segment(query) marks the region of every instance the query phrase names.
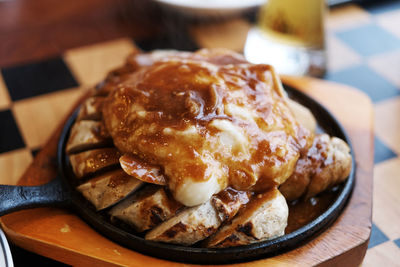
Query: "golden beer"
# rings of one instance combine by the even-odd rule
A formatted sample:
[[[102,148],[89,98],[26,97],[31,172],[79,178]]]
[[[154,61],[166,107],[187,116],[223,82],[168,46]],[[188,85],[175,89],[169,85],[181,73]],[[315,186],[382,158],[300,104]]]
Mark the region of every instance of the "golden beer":
[[[266,3],[260,8],[256,26],[249,31],[244,51],[245,56],[250,62],[257,63],[265,63],[273,65],[279,73],[285,74],[321,76],[325,73],[326,65],[326,60],[324,30],[324,18],[326,9],[325,0],[266,0]]]
[[[258,25],[262,31],[270,37],[289,44],[310,47],[324,47],[324,22],[323,15],[325,8],[325,0],[268,0],[260,10],[258,21]]]

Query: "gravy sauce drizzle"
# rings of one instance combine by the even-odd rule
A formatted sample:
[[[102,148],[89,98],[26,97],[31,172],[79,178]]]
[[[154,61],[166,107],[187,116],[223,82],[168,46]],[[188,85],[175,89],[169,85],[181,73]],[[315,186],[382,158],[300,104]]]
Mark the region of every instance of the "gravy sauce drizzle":
[[[222,65],[229,59],[220,56],[207,61],[201,53],[168,59],[140,69],[128,77],[114,89],[105,101],[103,109],[104,121],[118,149],[124,153],[128,153],[150,164],[160,166],[164,169],[168,186],[176,199],[188,206],[198,205],[209,199],[213,193],[217,193],[229,186],[237,190],[264,191],[285,181],[292,172],[300,153],[310,146],[313,135],[296,122],[291,113],[287,104],[285,95],[272,68],[267,65],[237,64]],[[190,191],[197,191],[199,196],[194,196]]]

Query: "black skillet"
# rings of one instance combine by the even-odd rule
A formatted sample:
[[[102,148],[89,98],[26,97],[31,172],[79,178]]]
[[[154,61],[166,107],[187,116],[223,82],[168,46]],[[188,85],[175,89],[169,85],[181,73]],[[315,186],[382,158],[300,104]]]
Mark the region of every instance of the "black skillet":
[[[78,214],[96,230],[114,241],[131,249],[144,254],[173,261],[202,264],[217,264],[248,261],[267,257],[281,253],[302,244],[324,230],[338,217],[351,194],[355,181],[354,153],[352,149],[353,165],[349,178],[339,188],[336,199],[321,215],[306,225],[288,234],[274,239],[245,246],[217,249],[190,247],[160,243],[145,240],[142,236],[126,231],[111,224],[108,217],[103,213],[96,212],[92,205],[74,189],[73,181],[74,177],[65,152],[65,146],[68,139],[70,129],[76,119],[77,111],[68,120],[63,129],[58,145],[58,162],[59,172],[57,177],[46,185],[30,187],[20,186],[0,186],[0,216],[18,210],[42,206],[60,206],[71,209]],[[331,135],[336,136],[344,140],[351,146],[350,141],[342,127],[332,115],[322,106],[317,102],[301,92],[288,86],[284,86],[291,98],[309,108],[317,119],[319,129]]]

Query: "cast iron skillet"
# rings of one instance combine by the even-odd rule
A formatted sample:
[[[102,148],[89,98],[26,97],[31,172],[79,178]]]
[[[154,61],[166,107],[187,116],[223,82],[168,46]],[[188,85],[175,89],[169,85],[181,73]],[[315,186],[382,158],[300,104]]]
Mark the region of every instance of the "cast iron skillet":
[[[0,216],[15,211],[28,208],[43,206],[60,206],[72,209],[100,233],[120,244],[144,254],[173,261],[202,264],[219,264],[231,262],[240,262],[262,258],[281,253],[300,245],[324,230],[337,218],[351,194],[355,179],[354,153],[352,149],[353,164],[351,173],[346,182],[340,186],[335,200],[325,212],[308,224],[289,234],[270,240],[245,246],[217,249],[194,247],[187,247],[176,245],[160,243],[145,240],[142,236],[134,234],[117,227],[110,223],[108,218],[101,213],[96,212],[92,205],[79,193],[75,190],[72,182],[74,179],[65,150],[66,143],[68,139],[70,129],[77,117],[77,110],[68,120],[63,129],[58,145],[58,156],[59,173],[57,177],[47,184],[40,186],[27,187],[23,186],[0,186]],[[308,107],[317,119],[320,129],[330,135],[339,137],[347,142],[351,148],[350,141],[342,127],[332,115],[321,105],[306,95],[288,86],[284,86],[291,98]]]

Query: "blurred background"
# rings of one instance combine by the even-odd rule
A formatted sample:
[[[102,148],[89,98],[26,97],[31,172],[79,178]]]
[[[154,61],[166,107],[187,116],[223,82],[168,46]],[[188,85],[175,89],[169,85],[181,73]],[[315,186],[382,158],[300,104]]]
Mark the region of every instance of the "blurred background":
[[[0,125],[0,176],[9,179],[2,183],[15,183],[48,136],[35,136],[35,129],[27,128],[23,114],[30,100],[41,95],[66,90],[73,87],[95,84],[105,72],[99,71],[84,80],[79,69],[70,70],[66,69],[73,62],[86,61],[96,57],[118,57],[126,54],[131,50],[113,50],[113,42],[123,43],[122,47],[135,46],[145,51],[156,49],[173,49],[194,51],[200,48],[224,47],[243,53],[251,62],[275,64],[281,74],[308,75],[353,86],[367,94],[371,99],[375,108],[374,202],[372,236],[363,266],[395,266],[400,255],[400,228],[391,222],[400,222],[400,209],[385,211],[387,202],[400,204],[400,157],[400,18],[400,1],[366,1],[328,0],[296,1],[298,6],[293,10],[294,4],[289,1],[239,0],[85,0],[56,1],[52,0],[2,0],[0,4]],[[10,243],[15,266],[25,266],[29,263],[63,266],[63,264],[21,249]],[[64,80],[64,85],[60,86],[55,82],[48,86],[45,75],[52,75]],[[95,45],[92,57],[82,57],[81,52],[91,45]],[[108,43],[108,50],[95,49],[97,44]],[[41,108],[33,103],[30,107],[34,110]],[[288,66],[279,66],[283,62],[291,62]],[[280,15],[275,20],[271,19],[275,13]],[[304,14],[296,20],[294,14]],[[298,32],[296,25],[302,29]]]

